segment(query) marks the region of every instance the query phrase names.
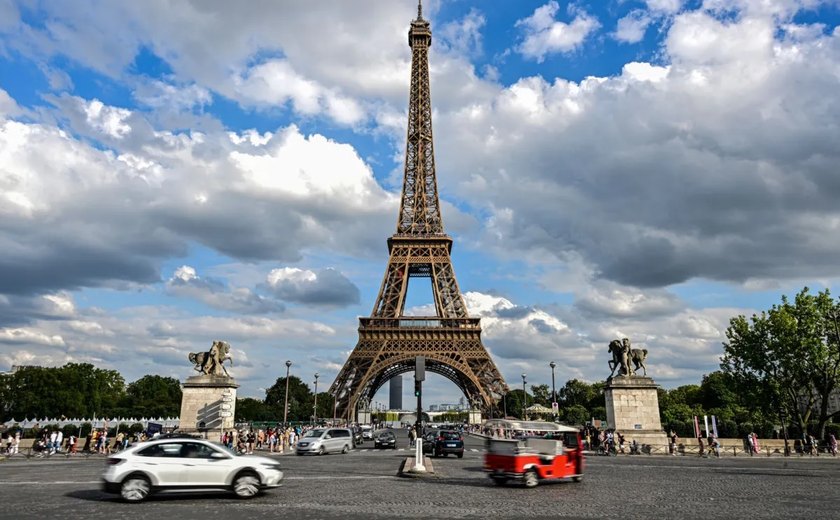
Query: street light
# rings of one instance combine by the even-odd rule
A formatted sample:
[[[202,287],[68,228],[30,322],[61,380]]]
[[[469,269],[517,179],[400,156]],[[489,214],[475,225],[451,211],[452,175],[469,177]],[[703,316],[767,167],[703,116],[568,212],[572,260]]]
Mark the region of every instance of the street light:
[[[317,392],[319,374],[316,372],[314,376],[315,378],[314,386],[315,388],[314,398],[313,413],[313,426],[317,421],[317,396],[318,390]]]
[[[502,391],[504,392],[502,393],[503,399],[503,412],[504,414],[503,419],[506,419],[507,417],[506,406],[506,398],[507,392]]]
[[[555,422],[557,421],[557,415],[556,411],[557,407],[556,402],[557,404],[555,385],[555,370],[556,364],[553,360],[549,364],[552,371],[552,415]]]
[[[284,406],[284,417],[283,424],[285,429],[287,424],[288,408],[288,400],[289,378],[289,373],[292,363],[289,359],[285,363],[287,368],[286,379],[285,386],[286,386],[284,398],[285,401]]]
[[[520,376],[522,377],[523,387],[523,395],[524,393],[523,402],[524,402],[522,414],[524,420],[527,420],[527,402],[526,379],[526,374],[524,373]]]

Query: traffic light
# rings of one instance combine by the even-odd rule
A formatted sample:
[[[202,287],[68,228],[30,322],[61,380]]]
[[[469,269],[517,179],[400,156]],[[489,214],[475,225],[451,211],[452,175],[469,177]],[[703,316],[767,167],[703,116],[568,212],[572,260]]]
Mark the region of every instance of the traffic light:
[[[419,381],[415,381],[415,388],[414,393],[415,397],[420,397],[421,395],[421,382]]]

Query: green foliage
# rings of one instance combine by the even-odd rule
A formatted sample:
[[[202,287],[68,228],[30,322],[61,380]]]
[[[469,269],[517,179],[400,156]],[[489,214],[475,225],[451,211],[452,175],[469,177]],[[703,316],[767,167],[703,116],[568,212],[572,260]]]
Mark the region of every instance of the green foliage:
[[[529,406],[536,403],[540,404],[549,408],[551,407],[551,390],[548,384],[541,384],[539,385],[532,385],[531,390],[533,397],[533,401],[529,401]]]
[[[590,413],[583,405],[575,404],[563,410],[563,421],[569,425],[584,426],[590,419]]]
[[[840,385],[840,328],[837,323],[840,306],[832,300],[828,290],[811,296],[807,287],[797,294],[792,304],[784,295],[782,303],[748,319],[741,315],[730,320],[721,367],[736,383],[739,393],[750,393],[755,403],[761,405],[766,416],[778,416],[782,413],[793,419],[801,430],[806,430],[816,414],[815,430],[822,438],[825,426],[837,413],[828,413],[829,394]]]
[[[313,409],[313,401],[314,395],[307,385],[297,376],[289,376],[288,402],[289,406],[288,421],[309,421],[311,417]],[[284,402],[286,387],[286,377],[281,377],[276,380],[275,384],[266,390],[265,404],[271,408],[280,410],[280,415],[279,420],[282,420]],[[333,412],[330,410],[330,418]]]
[[[270,407],[262,400],[247,397],[237,399],[235,410],[236,418],[236,422],[252,422],[256,421],[261,422],[272,421],[276,422],[282,420],[282,405],[278,408],[274,408]]]
[[[125,396],[121,404],[123,413],[118,415],[137,417],[169,417],[178,416],[180,412],[182,393],[180,383],[177,379],[170,377],[164,377],[156,375],[147,375],[128,385]]]
[[[118,371],[98,369],[89,364],[70,363],[62,367],[24,367],[11,374],[4,375],[0,384],[0,389],[3,405],[0,409],[2,416],[1,420],[52,417],[90,417],[94,415],[105,417],[112,415],[125,391],[125,383]]]

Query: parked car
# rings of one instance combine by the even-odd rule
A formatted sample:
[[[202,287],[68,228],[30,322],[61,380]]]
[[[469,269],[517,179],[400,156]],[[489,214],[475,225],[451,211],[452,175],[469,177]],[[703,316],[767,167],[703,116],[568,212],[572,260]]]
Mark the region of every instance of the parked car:
[[[103,475],[103,489],[109,493],[120,494],[125,501],[138,502],[147,498],[150,494],[162,491],[194,489],[224,489],[233,491],[240,498],[250,498],[264,489],[279,486],[284,476],[276,460],[259,456],[238,455],[224,446],[207,440],[182,437],[155,439],[132,446],[107,458],[105,471]]]
[[[340,452],[344,454],[348,453],[353,446],[352,430],[345,428],[318,428],[306,432],[302,438],[297,442],[296,449],[296,455],[313,454],[321,455],[332,452]]]
[[[464,454],[464,444],[462,435],[456,431],[450,430],[435,430],[425,435],[423,439],[423,449],[424,453],[429,453],[436,457],[442,456],[446,456],[451,453],[456,455],[458,458],[462,458]]]
[[[374,442],[374,448],[387,448],[396,449],[396,436],[391,430],[387,430],[380,433],[375,437]]]
[[[374,432],[371,426],[367,425],[362,425],[361,427],[362,435],[364,440],[373,440],[374,436]]]

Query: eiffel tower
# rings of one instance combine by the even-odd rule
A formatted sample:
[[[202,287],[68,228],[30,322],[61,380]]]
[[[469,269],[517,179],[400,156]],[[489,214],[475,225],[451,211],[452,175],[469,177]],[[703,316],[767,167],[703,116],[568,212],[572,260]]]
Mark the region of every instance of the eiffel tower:
[[[470,318],[458,286],[450,258],[452,239],[444,232],[437,187],[434,161],[428,53],[432,38],[429,22],[422,17],[422,4],[418,1],[418,18],[411,22],[408,39],[412,52],[412,64],[404,180],[396,233],[388,239],[389,262],[370,318],[360,318],[358,342],[329,390],[335,398],[338,416],[354,421],[357,407],[370,403],[377,391],[394,376],[414,371],[416,356],[425,356],[427,371],[442,375],[457,385],[472,406],[478,407],[486,417],[490,414],[495,403],[508,388],[501,374],[481,342],[480,318]],[[404,316],[409,278],[430,278],[436,314],[432,316]]]

